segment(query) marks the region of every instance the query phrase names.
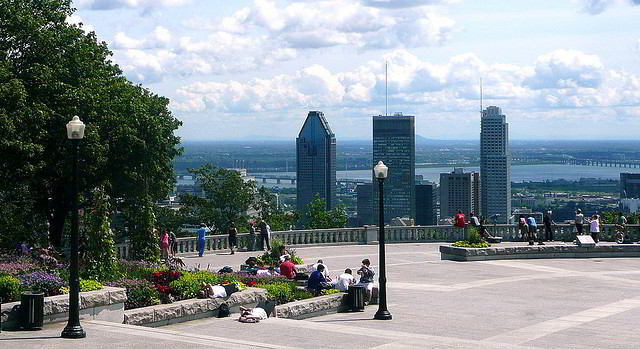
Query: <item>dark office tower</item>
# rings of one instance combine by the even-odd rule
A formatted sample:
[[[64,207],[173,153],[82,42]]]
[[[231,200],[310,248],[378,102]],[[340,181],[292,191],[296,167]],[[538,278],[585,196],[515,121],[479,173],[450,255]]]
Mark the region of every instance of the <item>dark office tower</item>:
[[[456,168],[450,173],[440,173],[440,212],[442,218],[452,218],[459,210],[469,217],[470,213],[475,213],[480,211],[479,193],[480,191],[480,177],[478,172],[466,172],[461,168]]]
[[[436,184],[419,184],[415,186],[416,204],[416,214],[415,225],[436,225],[437,221],[436,202],[437,202],[436,189]]]
[[[640,198],[640,173],[620,173],[620,199],[627,198]]]
[[[385,221],[387,222],[396,217],[404,217],[415,218],[415,116],[403,116],[400,112],[392,116],[373,116],[373,157],[372,168],[381,160],[388,168],[388,177],[384,182],[384,199]],[[374,177],[373,184],[373,210],[375,223],[378,223],[379,196],[378,181]]]
[[[481,121],[480,152],[481,194],[481,214],[486,218],[499,223],[507,223],[511,215],[511,152],[509,143],[508,128],[506,121],[506,116],[502,114],[501,109],[495,106],[490,106],[482,111]]]
[[[335,207],[336,193],[336,139],[321,111],[310,111],[296,141],[297,171],[297,209],[299,214],[304,214],[307,206],[313,199],[316,194],[326,201],[326,207],[328,211]]]
[[[373,204],[372,190],[372,186],[368,184],[360,184],[356,186],[357,198],[357,215],[359,226],[367,225],[371,225],[376,223],[373,218],[372,214],[373,214],[372,204]]]

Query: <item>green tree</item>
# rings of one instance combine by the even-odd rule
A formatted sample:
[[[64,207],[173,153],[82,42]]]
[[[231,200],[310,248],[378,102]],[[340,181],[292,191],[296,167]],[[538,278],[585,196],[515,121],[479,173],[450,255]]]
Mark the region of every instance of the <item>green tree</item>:
[[[104,185],[110,197],[132,200],[148,195],[154,200],[164,197],[171,187],[173,179],[172,160],[179,152],[179,138],[172,133],[182,124],[168,111],[168,100],[128,81],[117,66],[110,61],[111,53],[104,42],[98,42],[94,32],[86,34],[81,26],[65,23],[66,18],[72,14],[71,0],[1,0],[0,6],[0,111],[0,193],[16,202],[34,201],[28,208],[32,217],[44,217],[48,220],[50,243],[55,246],[61,245],[63,231],[71,204],[69,192],[71,177],[71,147],[65,136],[65,125],[74,115],[78,115],[86,125],[85,135],[80,148],[80,189],[87,194],[93,188]],[[11,232],[12,227],[0,227],[0,233]]]
[[[252,206],[258,213],[259,217],[263,220],[269,222],[269,218],[277,211],[275,196],[268,188],[264,187],[260,187],[256,192]]]
[[[317,194],[316,194],[311,202],[307,205],[306,214],[306,228],[311,229],[317,229],[338,228],[345,227],[348,219],[346,210],[341,206],[329,211],[326,210],[326,201]]]
[[[220,168],[209,165],[205,165],[197,169],[190,169],[189,172],[195,176],[197,184],[201,186],[204,192],[204,197],[200,197],[188,194],[182,196],[181,200],[194,216],[199,218],[203,222],[209,222],[214,224],[219,231],[226,232],[230,224],[233,223],[238,227],[243,226],[246,221],[245,213],[252,207],[256,191],[256,187],[253,181],[244,181],[237,171]]]
[[[136,260],[143,260],[155,262],[159,261],[160,257],[160,235],[156,228],[156,222],[155,215],[153,211],[153,203],[149,196],[145,196],[139,201],[132,204],[128,210],[128,228],[131,241],[131,257]]]
[[[83,270],[83,278],[101,281],[114,278],[117,265],[114,236],[110,226],[111,214],[109,199],[102,188],[94,190],[92,197],[93,208],[84,214],[85,228],[87,238]]]
[[[296,212],[278,210],[270,215],[267,222],[273,231],[281,231],[291,229],[289,228],[296,225],[294,224],[298,221],[299,217]]]

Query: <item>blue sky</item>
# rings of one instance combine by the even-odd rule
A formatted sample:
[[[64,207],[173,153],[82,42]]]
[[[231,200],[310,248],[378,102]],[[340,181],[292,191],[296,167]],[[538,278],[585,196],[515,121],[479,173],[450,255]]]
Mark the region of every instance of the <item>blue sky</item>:
[[[637,139],[640,124],[640,0],[495,1],[447,0],[331,0],[327,1],[237,0],[74,0],[77,12],[67,21],[80,24],[108,43],[127,78],[171,99],[171,110],[184,123],[178,133],[185,140],[208,139],[216,140],[257,138],[295,139],[309,109],[323,111],[338,139],[371,139],[371,115],[384,113],[384,61],[389,63],[389,111],[416,115],[416,133],[434,139],[477,139],[479,134],[479,79],[483,79],[485,105],[498,105],[508,117],[511,139]]]

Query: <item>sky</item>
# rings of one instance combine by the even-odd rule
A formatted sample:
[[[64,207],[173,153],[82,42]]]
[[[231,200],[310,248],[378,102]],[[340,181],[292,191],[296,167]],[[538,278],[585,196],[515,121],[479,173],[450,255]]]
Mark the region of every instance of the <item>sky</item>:
[[[483,87],[483,106],[496,105],[506,114],[511,139],[637,139],[640,128],[640,0],[482,0],[297,0],[73,0],[77,10],[67,21],[94,32],[113,51],[113,60],[130,80],[170,99],[171,112],[184,124],[176,133],[184,140],[295,140],[309,110],[322,110],[338,140],[372,138],[372,115],[385,114],[385,61],[387,65],[388,112],[416,116],[416,134],[432,139],[478,139],[480,131],[480,80]]]

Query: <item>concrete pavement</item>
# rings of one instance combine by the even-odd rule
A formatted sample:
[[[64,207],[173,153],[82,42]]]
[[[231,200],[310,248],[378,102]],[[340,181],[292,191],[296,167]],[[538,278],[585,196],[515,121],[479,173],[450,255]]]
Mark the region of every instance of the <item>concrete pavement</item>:
[[[59,334],[63,324],[38,332],[3,332],[0,336],[0,347],[14,348],[70,348],[81,347],[142,348],[164,345],[174,348],[218,347],[233,348],[257,347],[280,348],[288,347],[303,348],[534,348],[638,348],[640,333],[637,329],[640,317],[640,259],[626,258],[529,260],[470,262],[440,261],[437,244],[394,244],[387,247],[388,295],[389,309],[393,316],[391,321],[371,320],[377,308],[370,306],[362,313],[340,313],[303,320],[269,319],[257,324],[243,324],[231,319],[205,319],[153,329],[140,328],[96,322],[83,322],[89,335],[87,339],[76,342],[57,339],[25,339]],[[296,249],[298,253],[308,263],[323,258],[333,277],[348,267],[357,268],[362,258],[370,258],[377,272],[377,246],[339,246]],[[211,255],[185,258],[188,264],[217,269],[225,265],[236,267],[253,253],[240,252],[233,255]]]

